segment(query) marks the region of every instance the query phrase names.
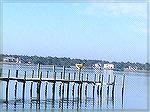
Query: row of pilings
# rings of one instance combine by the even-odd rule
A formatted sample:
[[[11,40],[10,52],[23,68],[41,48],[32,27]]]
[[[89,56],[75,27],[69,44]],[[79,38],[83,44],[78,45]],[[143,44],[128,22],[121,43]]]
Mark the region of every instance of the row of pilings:
[[[67,79],[65,79],[65,75],[66,75],[65,71],[65,66],[63,66],[62,71],[59,75],[61,76],[60,79],[56,78],[56,69],[54,65],[53,68],[53,72],[52,70],[53,78],[49,78],[49,71],[46,72],[46,78],[42,77],[43,75],[42,71],[39,69],[41,69],[40,64],[38,64],[37,77],[38,78],[33,77],[35,76],[35,72],[33,69],[32,74],[33,75],[29,78],[25,77],[27,76],[27,72],[25,70],[24,74],[24,78],[19,78],[19,72],[17,69],[15,77],[11,77],[10,74],[11,74],[11,70],[8,71],[8,76],[6,77],[0,77],[1,82],[2,81],[6,81],[6,90],[5,95],[6,93],[5,103],[8,103],[8,98],[9,92],[8,94],[9,88],[9,81],[13,80],[14,82],[15,80],[14,98],[16,102],[17,96],[18,88],[18,82],[21,82],[22,84],[22,101],[24,104],[25,98],[25,90],[26,82],[29,81],[30,83],[30,99],[32,102],[33,98],[33,91],[36,89],[36,93],[37,99],[36,98],[37,104],[40,104],[41,98],[41,86],[42,82],[45,82],[44,94],[45,100],[46,101],[48,100],[47,96],[48,94],[52,94],[52,101],[53,107],[55,102],[56,88],[56,83],[59,83],[59,90],[58,92],[61,104],[60,106],[63,108],[63,103],[65,99],[67,102],[69,102],[69,93],[70,95],[71,93],[73,101],[75,98],[75,92],[77,92],[77,102],[79,102],[81,103],[83,99],[82,100],[83,96],[82,96],[83,94],[85,99],[89,98],[88,97],[88,87],[90,85],[92,85],[92,90],[89,91],[92,92],[92,96],[89,96],[89,97],[93,98],[93,102],[94,100],[94,98],[100,99],[100,104],[102,104],[102,98],[104,82],[104,75],[99,73],[98,80],[96,80],[96,76],[97,74],[94,75],[94,79],[93,81],[89,80],[89,74],[81,74],[81,72],[76,73],[72,74],[69,73]],[[108,75],[107,83],[104,84],[107,86],[107,99],[111,95],[112,104],[114,104],[115,87],[116,81],[116,77],[117,76],[113,75],[113,81],[110,81],[110,75]],[[125,75],[123,75],[122,92],[122,103],[123,105],[124,86],[125,79]],[[52,85],[52,89],[51,93],[48,93],[48,84],[51,83]],[[37,84],[36,88],[34,88],[33,87],[33,83],[35,83]],[[83,79],[83,75],[86,75],[86,78]],[[71,75],[73,75],[73,79],[70,78]],[[65,85],[67,85],[66,90],[65,92]],[[97,97],[95,96],[95,92],[97,93]],[[65,98],[65,93],[68,96]],[[107,100],[107,106],[109,101],[110,100]],[[75,85],[77,85],[77,88],[75,88]],[[72,86],[69,85],[72,83]],[[78,81],[77,79],[76,77],[78,77]],[[84,87],[83,85],[84,83]]]

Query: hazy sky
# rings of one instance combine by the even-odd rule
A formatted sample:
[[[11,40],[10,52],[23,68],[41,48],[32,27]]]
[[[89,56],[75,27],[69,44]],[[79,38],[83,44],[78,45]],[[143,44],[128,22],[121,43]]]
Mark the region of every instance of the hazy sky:
[[[4,3],[3,6],[3,52],[9,54],[35,55],[46,56],[68,57],[72,58],[91,59],[96,59],[112,61],[125,61],[140,62],[145,63],[147,59],[146,58],[147,44],[146,46],[147,36],[147,27],[146,12],[147,8],[145,3]]]

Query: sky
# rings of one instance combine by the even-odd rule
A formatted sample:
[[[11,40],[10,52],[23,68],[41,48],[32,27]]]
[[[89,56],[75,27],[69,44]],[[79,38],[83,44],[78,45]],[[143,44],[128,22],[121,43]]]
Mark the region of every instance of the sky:
[[[128,62],[126,61],[146,63],[147,57],[147,14],[146,16],[147,4],[145,3],[4,3],[3,6],[3,53],[6,54],[32,55],[45,56],[68,57],[72,58],[87,59],[95,59],[111,61],[121,61]]]

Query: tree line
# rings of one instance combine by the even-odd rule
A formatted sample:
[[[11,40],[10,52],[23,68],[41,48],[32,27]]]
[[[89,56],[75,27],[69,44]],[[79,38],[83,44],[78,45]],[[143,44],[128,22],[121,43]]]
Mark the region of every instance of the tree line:
[[[148,63],[139,63],[137,62],[135,63],[127,61],[129,62],[114,62],[116,61],[111,62],[103,60],[95,60],[81,59],[71,58],[63,57],[59,57],[61,58],[48,56],[46,57],[38,56],[34,55],[36,56],[19,55],[15,55],[1,54],[0,57],[0,61],[3,61],[3,58],[8,57],[19,58],[17,59],[21,60],[21,63],[28,63],[37,64],[39,63],[43,65],[49,65],[64,66],[68,67],[73,66],[77,63],[84,63],[85,68],[86,67],[90,67],[89,68],[93,66],[94,64],[99,63],[102,65],[107,64],[107,63],[114,64],[115,69],[118,70],[124,70],[124,68],[128,68],[129,66],[134,67],[135,67],[139,70],[150,70],[150,64]]]

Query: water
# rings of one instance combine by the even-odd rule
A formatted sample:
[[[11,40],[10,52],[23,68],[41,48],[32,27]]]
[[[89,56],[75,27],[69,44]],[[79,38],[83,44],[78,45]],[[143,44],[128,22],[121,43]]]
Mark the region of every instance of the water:
[[[59,95],[59,87],[60,83],[56,83],[56,86],[55,101],[52,100],[52,83],[48,83],[48,88],[47,101],[45,101],[45,88],[46,82],[42,82],[41,87],[41,100],[39,104],[36,100],[36,89],[37,83],[33,82],[33,99],[31,103],[30,99],[30,86],[31,82],[27,82],[26,84],[25,91],[25,102],[22,102],[22,88],[23,84],[20,82],[18,82],[17,96],[17,100],[15,102],[14,97],[14,93],[15,81],[10,81],[9,84],[9,100],[8,104],[4,103],[3,100],[5,100],[5,96],[6,82],[0,82],[1,92],[1,98],[0,107],[3,111],[6,110],[34,110],[38,109],[45,110],[69,109],[82,110],[87,109],[102,110],[109,109],[107,110],[118,109],[126,109],[124,110],[133,109],[147,109],[148,95],[147,96],[148,89],[148,85],[147,74],[145,73],[126,72],[126,73],[122,72],[110,71],[100,71],[92,69],[85,69],[85,68],[80,72],[84,74],[83,76],[83,80],[86,80],[87,73],[89,76],[89,80],[94,80],[95,73],[96,75],[96,80],[98,81],[100,73],[104,75],[104,83],[107,83],[109,73],[111,76],[110,80],[112,83],[114,76],[115,75],[116,75],[116,79],[115,92],[114,101],[112,100],[111,93],[112,88],[110,88],[110,94],[108,98],[107,95],[107,86],[105,85],[103,86],[102,99],[98,98],[97,95],[97,89],[98,85],[97,84],[95,88],[94,99],[93,96],[93,85],[91,84],[88,85],[87,94],[87,99],[85,96],[85,86],[86,84],[84,82],[82,89],[83,89],[82,94],[82,101],[78,100],[78,96],[77,92],[78,84],[75,84],[75,89],[74,98],[73,100],[72,91],[73,83],[70,83],[69,94],[69,100],[65,99],[67,98],[67,84],[65,84],[65,92],[64,94],[65,98],[62,102],[62,100]],[[11,71],[11,76],[15,76],[16,70],[19,70],[19,77],[24,77],[24,73],[26,70],[27,74],[27,77],[31,77],[32,73],[32,70],[35,70],[35,74],[34,77],[37,77],[37,65],[14,65],[4,64],[3,67],[3,76],[7,76],[9,68]],[[52,70],[53,72],[52,66],[42,66],[41,69],[42,73],[42,77],[46,77],[46,72],[49,71],[49,77],[53,78],[53,75]],[[77,70],[73,68],[66,68],[65,79],[68,79],[68,74],[70,73],[72,80],[74,77],[74,73],[77,73]],[[125,74],[125,83],[124,96],[122,100],[122,92],[121,94],[123,74]],[[56,78],[60,79],[60,75],[62,71],[62,67],[56,67]],[[76,80],[80,79],[79,78],[76,74]]]

